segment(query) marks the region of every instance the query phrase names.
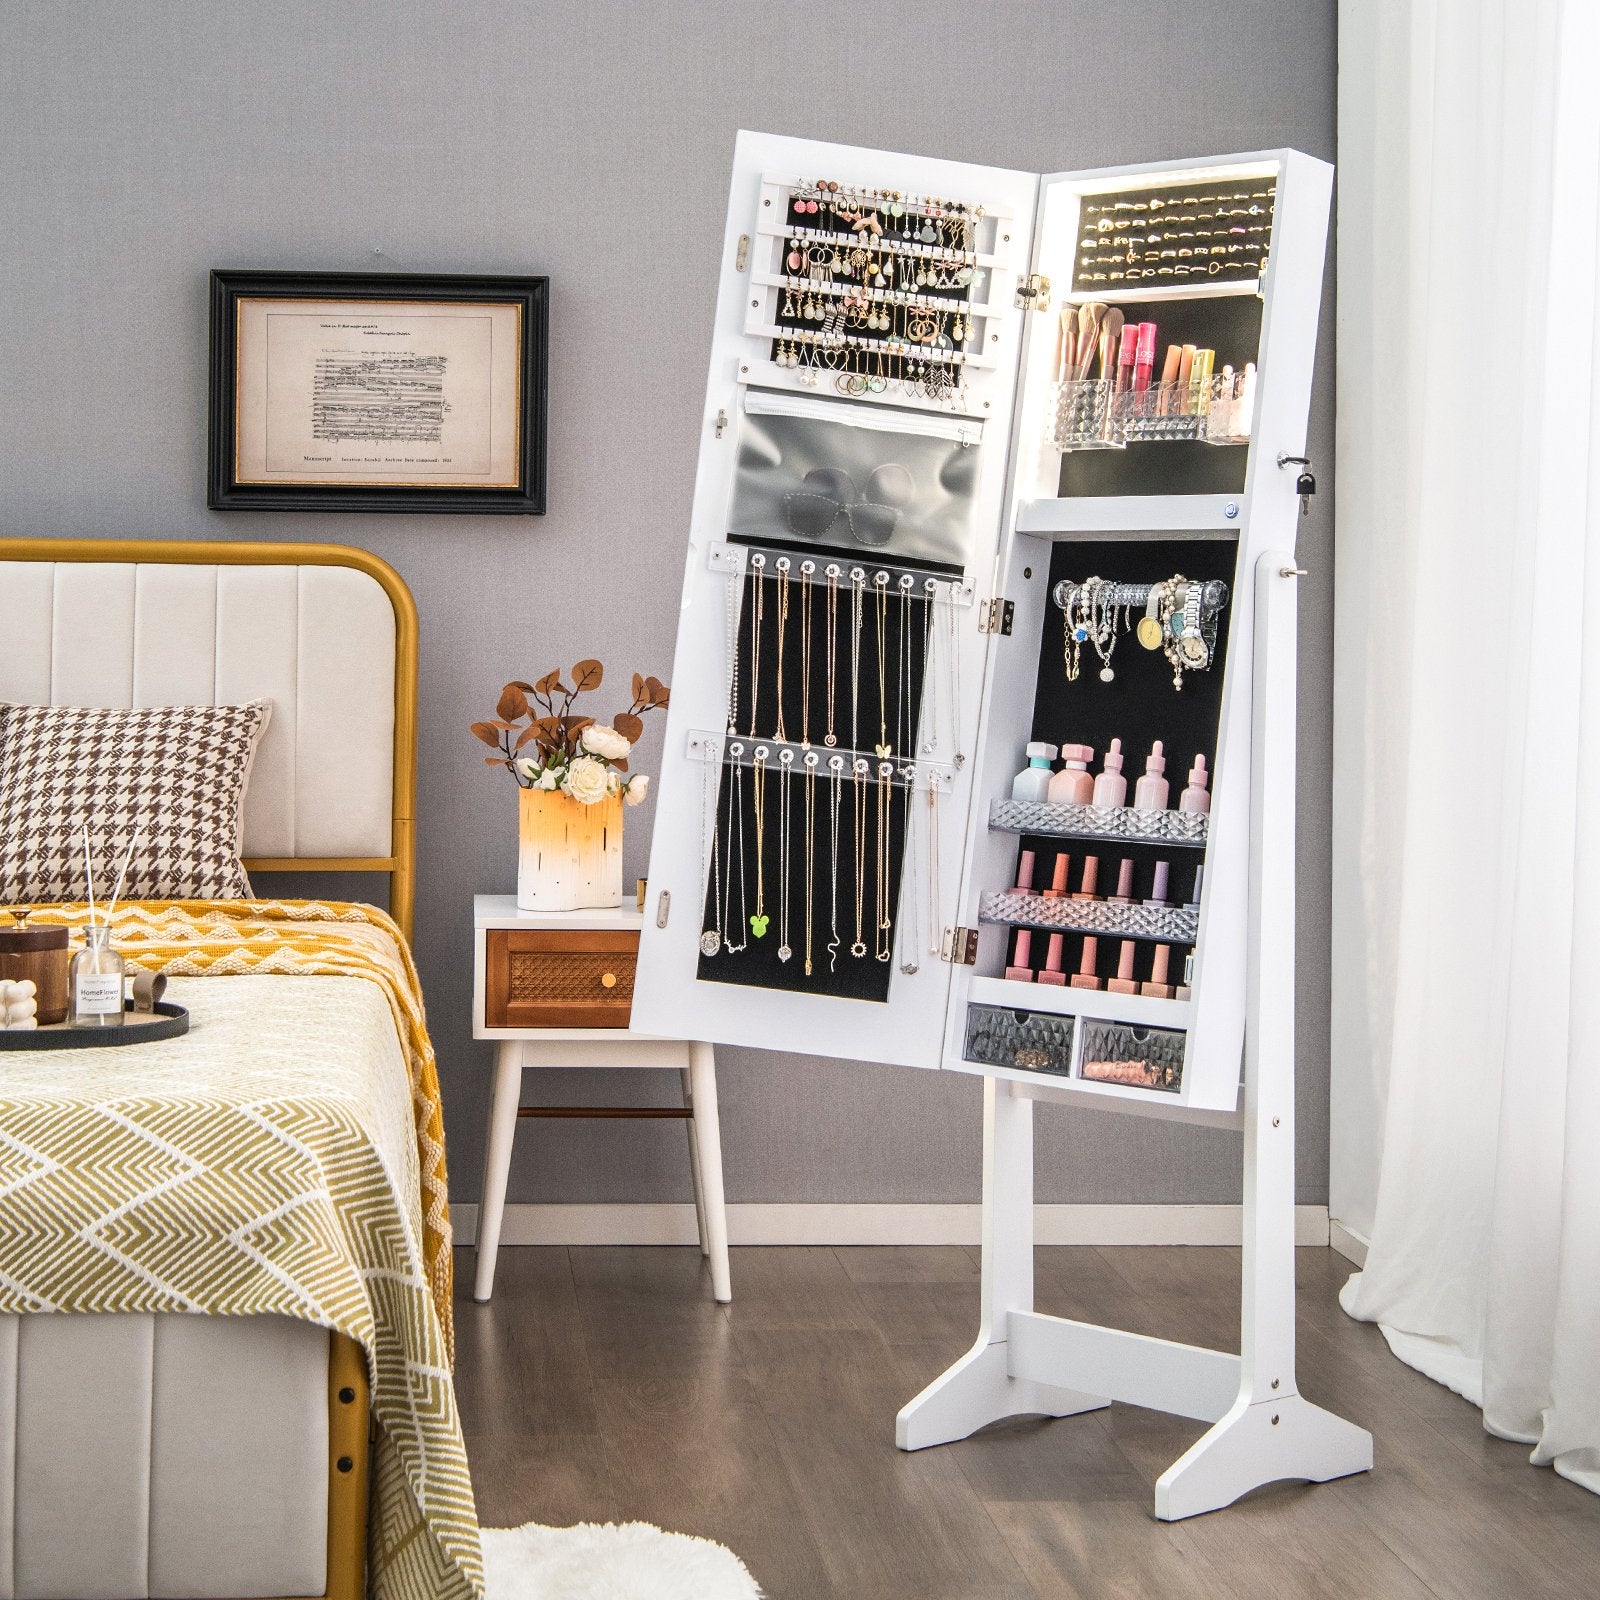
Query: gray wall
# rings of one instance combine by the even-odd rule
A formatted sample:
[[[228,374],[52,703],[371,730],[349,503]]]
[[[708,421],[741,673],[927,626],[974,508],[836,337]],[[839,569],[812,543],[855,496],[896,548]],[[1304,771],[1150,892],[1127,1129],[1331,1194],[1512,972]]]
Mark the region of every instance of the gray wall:
[[[323,540],[361,544],[393,562],[414,589],[423,622],[418,951],[446,1093],[454,1194],[475,1200],[490,1051],[469,1038],[471,895],[513,886],[515,793],[465,732],[505,680],[594,654],[619,673],[669,670],[731,153],[739,126],[1040,171],[1290,144],[1332,158],[1335,74],[1334,0],[969,6],[956,0],[639,7],[589,0],[547,4],[263,0],[253,5],[8,2],[0,15],[0,531],[10,534]],[[541,519],[216,514],[205,510],[206,275],[211,266],[547,273],[553,281],[549,514]],[[720,1073],[729,1197],[768,1201],[975,1199],[979,1188],[979,1083],[963,1077],[726,1049]],[[1330,299],[1311,437],[1324,488],[1301,544],[1315,580],[1303,585],[1299,1013],[1301,1199],[1326,1198],[1331,430]],[[1238,1197],[1238,1145],[1230,1135],[1052,1108],[1041,1113],[1041,1200],[1220,1201]],[[512,1199],[650,1200],[688,1197],[683,1131],[674,1124],[523,1124]],[[629,813],[628,880],[646,869],[650,809]],[[609,1076],[600,1094],[667,1095],[664,1075]],[[598,1090],[565,1073],[546,1092],[578,1098]]]

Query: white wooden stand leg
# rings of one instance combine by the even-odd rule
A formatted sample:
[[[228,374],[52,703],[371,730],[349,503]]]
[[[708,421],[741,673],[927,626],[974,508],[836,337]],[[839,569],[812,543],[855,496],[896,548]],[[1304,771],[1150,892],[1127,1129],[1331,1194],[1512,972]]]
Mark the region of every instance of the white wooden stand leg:
[[[692,1115],[693,1107],[692,1074],[686,1066],[680,1074],[684,1107],[691,1111],[691,1118],[686,1122],[698,1239],[703,1257],[708,1257],[710,1252],[707,1230],[703,1186],[697,1135]]]
[[[1106,1406],[1107,1400],[1011,1374],[1007,1341],[1010,1313],[1033,1310],[1033,1102],[1010,1094],[1009,1086],[986,1078],[984,1090],[983,1240],[980,1331],[969,1352],[899,1411],[896,1424],[896,1444],[907,1452],[959,1439],[992,1422],[1012,1415],[1039,1414],[1058,1417]]]
[[[1022,1412],[1064,1415],[1118,1400],[1214,1424],[1156,1483],[1156,1516],[1170,1521],[1223,1507],[1256,1487],[1282,1479],[1321,1481],[1372,1468],[1371,1434],[1301,1398],[1295,1377],[1294,1176],[1294,1012],[1295,576],[1292,557],[1268,553],[1257,562],[1252,739],[1252,839],[1244,1075],[1244,1216],[1241,1355],[1218,1352],[1038,1314],[1033,1309],[1033,1182],[1032,1103],[1025,1089],[986,1080],[982,1321],[974,1348],[899,1413],[896,1443],[909,1450],[961,1438],[997,1418]]]
[[[696,1041],[690,1044],[691,1097],[694,1114],[690,1123],[696,1148],[706,1253],[709,1259],[714,1299],[720,1303],[731,1302],[731,1289],[714,1055],[711,1044]]]
[[[1252,704],[1252,837],[1244,1083],[1243,1273],[1240,1386],[1234,1405],[1156,1484],[1156,1515],[1171,1521],[1229,1504],[1251,1488],[1282,1479],[1325,1480],[1372,1468],[1371,1434],[1301,1399],[1296,1383],[1294,1244],[1294,1039],[1296,614],[1295,565],[1293,557],[1268,551],[1259,558],[1255,574],[1257,627]]]
[[[491,1297],[521,1090],[521,1044],[516,1041],[501,1041],[497,1047],[476,1238],[474,1299],[486,1303]]]

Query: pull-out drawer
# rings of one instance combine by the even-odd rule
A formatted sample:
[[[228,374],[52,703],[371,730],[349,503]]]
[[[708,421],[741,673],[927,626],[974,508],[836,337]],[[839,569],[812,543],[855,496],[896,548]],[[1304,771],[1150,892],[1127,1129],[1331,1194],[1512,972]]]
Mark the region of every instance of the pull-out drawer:
[[[638,942],[636,931],[486,928],[485,1024],[491,1028],[563,1027],[626,1028],[630,1020]]]

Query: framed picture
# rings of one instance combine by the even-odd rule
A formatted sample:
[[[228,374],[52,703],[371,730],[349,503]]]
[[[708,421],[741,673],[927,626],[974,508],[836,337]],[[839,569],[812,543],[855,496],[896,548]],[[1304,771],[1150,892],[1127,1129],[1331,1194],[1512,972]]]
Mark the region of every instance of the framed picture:
[[[545,510],[548,305],[547,277],[328,273],[217,270],[211,273],[209,507],[220,509],[542,514]]]

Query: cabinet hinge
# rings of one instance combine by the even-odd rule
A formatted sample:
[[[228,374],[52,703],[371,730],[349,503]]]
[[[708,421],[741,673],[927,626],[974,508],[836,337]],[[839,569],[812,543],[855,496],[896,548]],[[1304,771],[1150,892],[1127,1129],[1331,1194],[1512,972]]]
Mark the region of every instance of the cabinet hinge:
[[[941,959],[947,963],[961,965],[972,965],[976,963],[978,948],[978,930],[960,927],[944,929],[941,946]]]
[[[1051,282],[1047,275],[1031,274],[1019,281],[1015,297],[1015,308],[1022,310],[1047,310],[1050,304]]]
[[[1007,636],[1012,633],[1015,604],[1000,596],[979,603],[977,610],[979,632],[996,633]]]
[[[736,270],[742,272],[746,269],[749,255],[750,237],[747,233],[739,236],[736,252]]]
[[[728,424],[728,420],[725,410],[719,408],[716,415],[714,431],[716,439],[721,440]]]
[[[671,897],[669,890],[663,890],[659,893],[656,920],[656,926],[661,929],[666,928],[670,912]]]

